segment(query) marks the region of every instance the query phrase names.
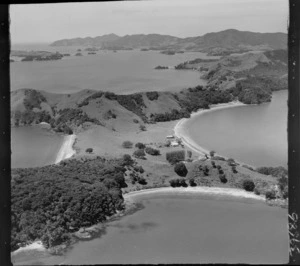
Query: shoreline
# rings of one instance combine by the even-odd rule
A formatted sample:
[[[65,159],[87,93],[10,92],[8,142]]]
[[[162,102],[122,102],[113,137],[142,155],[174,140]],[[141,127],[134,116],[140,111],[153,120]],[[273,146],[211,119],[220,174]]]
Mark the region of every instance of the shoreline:
[[[157,188],[145,189],[137,191],[133,191],[125,194],[123,196],[126,204],[131,203],[134,198],[134,197],[142,195],[161,193],[169,193],[192,194],[196,194],[219,195],[236,197],[240,198],[253,199],[261,201],[265,201],[265,197],[240,189],[234,188],[212,187],[196,186],[198,187],[185,187],[187,188],[181,187],[176,188],[170,187],[161,187]]]
[[[64,140],[60,149],[57,155],[55,160],[55,164],[57,164],[63,160],[67,159],[73,156],[76,152],[73,148],[74,142],[75,144],[76,136],[77,135],[73,134],[71,135],[64,136]]]
[[[196,112],[192,113],[190,118],[183,118],[178,121],[173,130],[176,137],[181,138],[181,139],[185,146],[186,146],[193,151],[200,155],[198,159],[204,158],[205,154],[209,155],[210,150],[208,150],[198,144],[190,137],[186,131],[186,122],[193,118],[197,116],[197,117],[209,112],[213,112],[216,111],[230,108],[234,107],[247,106],[249,106],[239,101],[234,101],[232,102],[213,105],[212,105],[210,109],[201,109]],[[256,168],[256,167],[246,163],[236,160],[235,161],[235,162],[240,164],[241,165],[243,164]],[[228,157],[220,154],[216,152],[215,155],[225,157],[223,158],[228,159]]]

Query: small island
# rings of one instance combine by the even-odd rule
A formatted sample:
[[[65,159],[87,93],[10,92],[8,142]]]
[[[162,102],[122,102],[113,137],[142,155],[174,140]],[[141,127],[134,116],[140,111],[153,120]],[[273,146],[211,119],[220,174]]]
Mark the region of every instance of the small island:
[[[58,60],[62,59],[64,55],[59,53],[59,52],[54,53],[45,51],[12,51],[11,54],[11,56],[19,57],[23,59],[19,60],[24,62],[29,61],[43,61]]]
[[[169,69],[169,67],[165,66],[160,66],[160,65],[154,68],[155,69],[160,70],[165,69]]]
[[[175,51],[168,50],[164,50],[160,52],[161,54],[170,55],[175,55]]]

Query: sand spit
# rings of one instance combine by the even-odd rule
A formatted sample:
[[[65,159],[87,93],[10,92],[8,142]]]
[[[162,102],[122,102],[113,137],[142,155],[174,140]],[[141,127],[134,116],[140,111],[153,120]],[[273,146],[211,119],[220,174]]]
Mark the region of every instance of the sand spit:
[[[64,141],[58,153],[56,158],[55,163],[56,164],[65,159],[72,157],[76,152],[73,148],[73,145],[76,139],[76,135],[74,133],[73,135],[69,135],[64,137]]]

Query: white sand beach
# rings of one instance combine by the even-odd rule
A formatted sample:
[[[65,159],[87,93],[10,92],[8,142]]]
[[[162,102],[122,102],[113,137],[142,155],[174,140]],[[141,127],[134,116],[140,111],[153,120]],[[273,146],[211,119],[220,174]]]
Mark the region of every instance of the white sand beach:
[[[43,245],[41,241],[36,241],[23,247],[20,247],[20,248],[16,250],[11,253],[13,255],[15,255],[21,252],[27,251],[34,250],[42,251],[46,249]]]
[[[265,197],[240,189],[233,188],[213,187],[203,187],[197,186],[199,187],[185,187],[187,188],[181,187],[175,188],[169,187],[165,187],[149,189],[142,190],[130,192],[124,195],[124,197],[125,201],[129,202],[134,199],[135,196],[143,195],[147,194],[164,193],[174,193],[189,194],[193,194],[198,193],[196,194],[219,195],[231,196],[235,197],[253,199],[263,201],[265,201]]]
[[[73,135],[69,135],[64,137],[64,141],[58,153],[56,158],[55,163],[56,164],[65,159],[72,157],[76,152],[73,148],[73,145],[76,139],[76,135],[74,133]]]
[[[200,157],[204,156],[205,154],[209,154],[209,150],[208,150],[203,147],[202,147],[193,140],[190,138],[185,129],[186,129],[186,122],[193,117],[202,115],[206,113],[216,111],[233,107],[242,106],[246,105],[244,103],[237,101],[221,104],[211,105],[210,109],[202,109],[198,111],[191,114],[191,118],[184,118],[182,119],[175,125],[174,130],[174,135],[179,138],[181,138],[184,145],[200,155]]]

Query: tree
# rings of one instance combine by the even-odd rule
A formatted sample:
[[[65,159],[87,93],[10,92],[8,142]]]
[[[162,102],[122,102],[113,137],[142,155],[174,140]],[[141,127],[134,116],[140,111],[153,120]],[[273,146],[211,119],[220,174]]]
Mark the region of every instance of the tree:
[[[122,144],[123,148],[128,148],[126,149],[132,148],[133,144],[131,141],[124,141]]]
[[[141,131],[146,131],[146,126],[144,125],[140,125],[140,127],[139,127]]]
[[[129,154],[125,154],[124,153],[123,158],[124,165],[128,165],[128,166],[133,164],[133,160]]]
[[[270,190],[268,190],[265,195],[267,200],[277,199],[276,198],[276,191],[272,189]]]
[[[185,177],[187,175],[188,171],[184,163],[180,162],[181,163],[177,163],[174,168],[174,171],[180,176]]]
[[[168,152],[166,153],[166,157],[167,161],[168,161],[172,164],[179,163],[177,162],[184,161],[185,159],[185,152],[184,150],[180,150],[178,151]]]
[[[153,147],[146,147],[145,150],[145,152],[151,155],[155,156],[160,155],[160,150],[152,148]]]
[[[255,187],[255,185],[253,181],[248,179],[246,180],[244,180],[243,183],[243,188],[247,191],[253,192]]]
[[[227,181],[225,174],[220,174],[219,177],[221,182],[223,183],[227,183],[228,179]]]
[[[236,164],[234,159],[230,158],[227,160],[228,165],[231,166],[235,166]]]
[[[191,178],[189,181],[190,186],[192,187],[197,186],[197,185],[194,180],[194,178]]]
[[[214,157],[214,156],[216,152],[213,150],[211,151],[210,152],[210,156],[213,157]]]
[[[188,150],[187,153],[188,158],[191,158],[192,156],[192,151]]]
[[[86,151],[88,153],[92,153],[93,151],[93,149],[91,148],[87,148]]]
[[[135,148],[136,147],[139,149],[144,149],[145,147],[145,145],[143,143],[139,142],[135,144]]]
[[[134,157],[142,159],[145,159],[145,155],[146,155],[143,149],[139,149],[137,150],[133,153],[133,155]]]

